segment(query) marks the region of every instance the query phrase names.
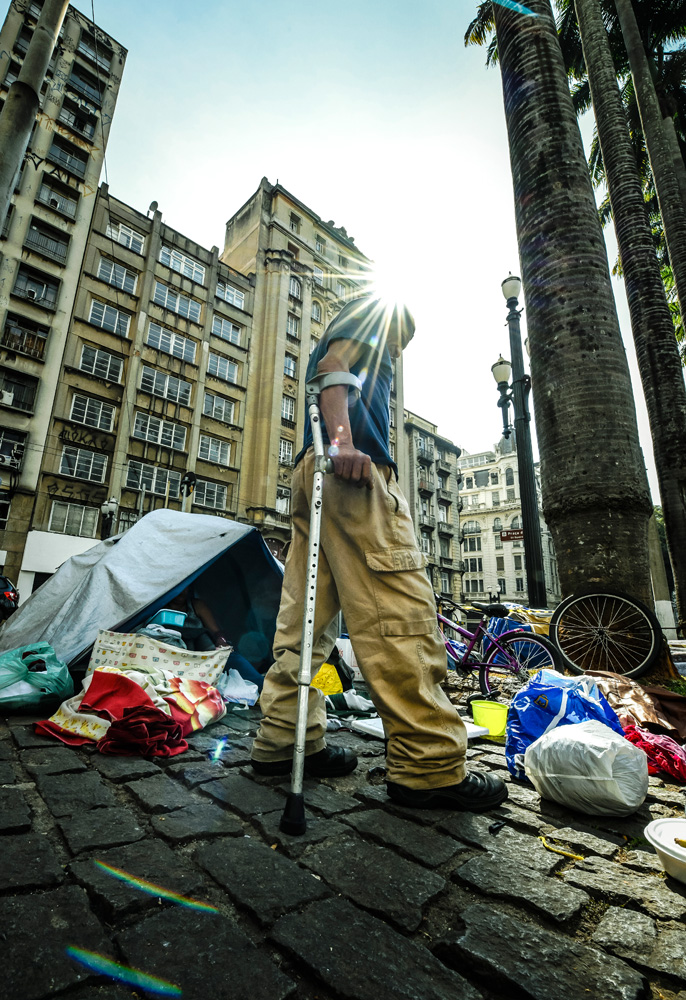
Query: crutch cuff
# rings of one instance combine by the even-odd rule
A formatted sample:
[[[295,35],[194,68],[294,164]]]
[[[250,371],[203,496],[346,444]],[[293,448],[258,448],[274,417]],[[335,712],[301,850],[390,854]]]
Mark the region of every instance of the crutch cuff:
[[[338,385],[346,385],[354,391],[356,397],[359,397],[362,386],[360,379],[352,373],[340,371],[319,374],[306,383],[306,393],[319,395],[324,389]]]

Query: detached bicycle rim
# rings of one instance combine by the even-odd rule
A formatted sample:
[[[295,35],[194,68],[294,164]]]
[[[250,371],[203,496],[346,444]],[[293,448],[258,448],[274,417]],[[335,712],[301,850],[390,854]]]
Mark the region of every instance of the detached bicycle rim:
[[[498,638],[498,642],[505,651],[505,655],[493,644],[489,650],[486,660],[480,668],[479,681],[482,692],[486,696],[497,690],[505,697],[510,698],[521,689],[538,670],[546,668],[560,671],[562,667],[562,659],[558,649],[548,638],[532,632],[522,632]]]
[[[561,652],[565,665],[577,673],[593,670],[607,671],[630,677],[637,677],[647,672],[659,657],[662,644],[662,631],[656,616],[639,601],[627,595],[611,591],[604,591],[573,596],[562,602],[555,611],[551,621],[550,634]]]

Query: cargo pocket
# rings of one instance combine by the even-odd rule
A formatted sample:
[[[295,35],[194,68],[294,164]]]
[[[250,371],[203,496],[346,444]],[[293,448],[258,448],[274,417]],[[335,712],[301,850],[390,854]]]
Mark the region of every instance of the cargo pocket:
[[[416,547],[394,547],[365,553],[366,562],[371,574],[379,622],[380,634],[386,636],[406,636],[431,634],[436,628],[436,617],[431,606],[431,588],[425,571],[426,560]]]

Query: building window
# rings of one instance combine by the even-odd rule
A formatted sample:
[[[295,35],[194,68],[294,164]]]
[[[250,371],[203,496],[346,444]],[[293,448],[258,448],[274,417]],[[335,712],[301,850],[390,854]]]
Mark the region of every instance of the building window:
[[[474,485],[473,478],[469,476],[465,478],[465,489],[472,490]]]
[[[201,307],[201,303],[177,292],[156,280],[153,301],[157,304],[175,313],[196,323],[200,323]]]
[[[422,531],[420,537],[420,548],[423,553],[427,554],[431,554],[431,534]]]
[[[469,564],[469,572],[483,572],[483,561],[481,557],[477,557],[475,558],[471,558],[468,560]]]
[[[236,306],[241,309],[244,309],[245,293],[232,285],[224,282],[217,282],[217,296],[227,302]]]
[[[519,553],[518,555],[514,555],[514,568],[517,572],[522,570],[522,557]]]
[[[300,322],[298,317],[292,313],[288,313],[287,318],[287,326],[286,331],[288,336],[294,339],[299,339],[300,331]]]
[[[74,395],[70,415],[70,419],[81,424],[106,431],[111,431],[113,426],[115,409],[114,407],[99,400],[80,395]]]
[[[337,282],[336,289],[336,294],[338,298],[344,299],[346,294],[346,289],[345,285],[340,282]]]
[[[441,589],[442,593],[447,594],[451,594],[451,585],[450,574],[447,572],[441,572]]]
[[[347,260],[344,255],[339,254],[338,259],[339,264],[342,268],[347,269],[348,264]]]
[[[277,512],[286,515],[290,514],[291,490],[285,487],[277,487],[276,498],[276,508]]]
[[[463,530],[465,534],[481,534],[481,527],[479,522],[474,520],[468,520],[465,524]]]
[[[241,328],[237,325],[226,319],[215,315],[213,318],[212,333],[217,336],[235,345],[240,345],[241,337]]]
[[[0,530],[5,530],[9,519],[11,506],[11,501],[7,500],[0,500]]]
[[[95,537],[97,528],[99,511],[95,508],[58,501],[53,501],[48,528],[49,531],[84,537]]]
[[[169,421],[162,420],[148,413],[136,412],[132,437],[177,450],[184,450],[186,437],[186,429],[183,425]]]
[[[477,536],[473,537],[465,538],[464,543],[464,551],[481,551],[481,538]]]
[[[59,471],[61,475],[102,483],[105,479],[107,464],[107,456],[102,454],[70,446],[64,446],[62,451]]]
[[[8,460],[10,465],[16,469],[21,468],[27,436],[25,432],[12,430],[8,428],[0,428],[0,455],[6,460]]]
[[[16,282],[12,290],[12,294],[35,303],[47,309],[55,310],[59,289],[59,282],[51,279],[47,276],[21,265],[18,270]]]
[[[191,363],[195,363],[196,346],[195,342],[155,323],[151,322],[149,326],[146,343],[150,346],[170,355]]]
[[[504,566],[504,556],[496,557],[496,570],[499,572],[504,572],[505,567]]]
[[[102,39],[95,40],[92,36],[82,34],[76,51],[107,73],[109,73],[113,56],[109,47],[105,47]]]
[[[279,461],[281,465],[293,465],[293,442],[282,438],[280,439],[279,454]]]
[[[131,294],[135,293],[138,275],[123,266],[112,261],[106,258],[101,258],[99,263],[98,274],[98,278],[122,290]]]
[[[438,519],[439,523],[448,523],[449,519],[448,515],[449,509],[447,505],[439,502],[438,507]]]
[[[215,354],[210,351],[208,359],[207,373],[232,384],[237,384],[238,367],[236,363],[224,356]]]
[[[324,273],[322,269],[314,265],[313,270],[313,279],[315,284],[319,286],[323,286],[324,282]]]
[[[225,510],[227,499],[227,486],[203,480],[197,480],[195,486],[192,496],[192,501],[194,505],[207,507],[212,509]]]
[[[295,213],[291,213],[290,218],[289,227],[292,232],[299,234],[300,230],[301,220]]]
[[[492,506],[500,506],[500,496],[499,491],[493,491],[491,496]]]
[[[439,541],[439,546],[440,554],[442,558],[451,558],[450,539],[440,536]]]
[[[85,175],[88,163],[88,154],[65,140],[54,138],[46,159],[53,163],[82,179]]]
[[[64,264],[68,255],[69,240],[60,232],[33,220],[27,233],[24,245],[29,250],[60,264]]]
[[[507,502],[511,502],[515,501],[515,488],[508,488],[506,492],[506,498]]]
[[[76,64],[74,64],[68,83],[69,88],[73,89],[79,94],[85,97],[90,101],[100,105],[102,102],[102,94],[98,78],[94,76]]]
[[[81,370],[112,382],[120,383],[123,367],[123,363],[121,359],[107,352],[84,345],[79,366]]]
[[[301,284],[299,280],[295,277],[291,275],[289,282],[289,295],[295,299],[300,300],[302,296],[301,288]]]
[[[224,441],[210,436],[201,434],[199,446],[198,458],[226,466],[231,466],[231,442]]]
[[[127,472],[126,487],[135,490],[142,490],[159,495],[165,496],[167,491],[167,483],[169,486],[169,497],[178,498],[181,474],[164,468],[135,461],[129,461]]]
[[[391,459],[391,460],[395,461],[396,450],[394,442],[389,442],[389,455]]]
[[[43,359],[45,348],[50,329],[18,315],[8,313],[1,341],[2,346],[21,354],[37,359]]]
[[[177,250],[163,245],[160,250],[159,260],[162,264],[200,284],[204,284],[206,270],[204,266]]]
[[[37,200],[41,203],[67,216],[72,219],[75,218],[77,209],[77,201],[75,197],[70,196],[58,189],[53,182],[48,182],[44,180],[41,185]]]
[[[121,533],[125,532],[139,520],[137,512],[132,510],[120,509],[118,520],[118,532]]]
[[[211,394],[206,392],[204,396],[203,414],[226,423],[233,424],[235,421],[235,401]]]
[[[489,471],[479,470],[474,473],[474,480],[476,487],[481,488],[489,486]]]
[[[294,379],[297,377],[297,358],[290,354],[286,353],[284,360],[284,375]]]
[[[320,342],[320,338],[312,336],[310,342],[309,354],[311,355],[317,347]]]
[[[313,322],[321,323],[322,317],[322,311],[320,303],[316,301],[312,301],[312,305],[311,318]]]
[[[524,591],[524,582],[522,577],[516,577],[515,580],[515,586],[516,592],[520,593]]]
[[[318,234],[315,234],[315,251],[321,254],[324,254],[326,250],[326,241],[323,237]]]
[[[511,529],[522,529],[522,521],[520,516],[517,515],[512,518],[510,525]]]
[[[142,370],[140,387],[142,391],[147,392],[151,394],[186,406],[190,406],[191,392],[191,383],[144,366]]]
[[[494,533],[494,541],[496,549],[502,549],[503,545],[502,538],[500,532]]]
[[[389,419],[390,427],[396,427],[396,411],[394,406],[390,406],[389,413]]]
[[[498,473],[496,472],[491,472],[490,476],[491,484],[492,485],[498,485]]]
[[[127,338],[129,329],[131,317],[117,309],[98,300],[94,299],[91,303],[89,322],[93,325],[112,333],[123,338]]]
[[[122,223],[115,224],[111,223],[107,226],[106,233],[107,237],[114,240],[137,254],[144,255],[145,237],[139,233]]]
[[[295,400],[291,397],[283,394],[282,399],[281,415],[282,419],[293,423],[295,419]]]
[[[501,595],[505,595],[507,593],[506,578],[498,578],[498,590]]]
[[[514,472],[512,468],[508,467],[505,471],[505,480],[506,486],[513,486],[515,481],[514,478]]]

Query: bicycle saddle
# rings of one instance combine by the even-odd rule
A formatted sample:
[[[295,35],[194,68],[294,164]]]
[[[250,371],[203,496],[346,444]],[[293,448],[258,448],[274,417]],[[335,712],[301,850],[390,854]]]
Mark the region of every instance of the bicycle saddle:
[[[486,604],[474,601],[470,601],[471,605],[481,611],[490,616],[501,617],[507,617],[509,613],[509,609],[501,604]]]

